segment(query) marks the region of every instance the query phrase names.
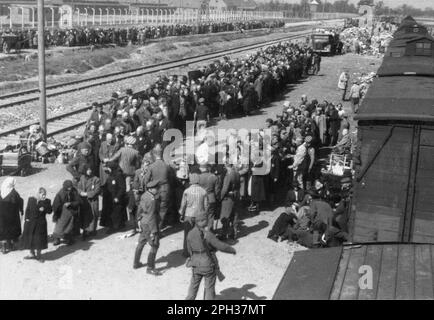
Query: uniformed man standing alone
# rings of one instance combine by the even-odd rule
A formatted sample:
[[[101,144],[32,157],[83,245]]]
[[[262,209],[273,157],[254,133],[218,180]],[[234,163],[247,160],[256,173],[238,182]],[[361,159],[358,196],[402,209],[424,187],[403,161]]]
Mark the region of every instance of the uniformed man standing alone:
[[[148,170],[145,176],[145,184],[152,180],[158,182],[158,192],[160,205],[159,206],[159,214],[160,218],[159,227],[161,229],[164,227],[165,219],[168,209],[170,206],[170,201],[169,197],[170,193],[169,177],[170,173],[170,167],[166,164],[162,158],[163,156],[163,150],[160,144],[157,144],[154,148],[152,152],[154,158],[154,162],[150,165]]]
[[[157,276],[162,273],[155,269],[155,262],[157,251],[159,247],[159,217],[158,213],[159,205],[159,198],[157,194],[157,190],[158,182],[154,180],[149,182],[146,186],[148,190],[142,195],[138,211],[138,218],[141,232],[135,252],[133,268],[137,269],[143,266],[140,262],[140,258],[144,247],[148,242],[151,247],[151,249],[148,255],[147,264],[147,273]]]
[[[186,300],[195,300],[202,278],[205,278],[205,292],[204,296],[205,300],[215,300],[215,287],[216,277],[219,276],[219,280],[223,280],[223,276],[220,271],[218,261],[215,253],[217,250],[229,253],[236,254],[235,249],[229,245],[219,241],[216,237],[208,228],[208,218],[206,212],[197,216],[195,220],[195,226],[189,233],[187,237],[187,246],[190,256],[190,260],[187,264],[187,266],[192,267],[192,276],[187,297]]]

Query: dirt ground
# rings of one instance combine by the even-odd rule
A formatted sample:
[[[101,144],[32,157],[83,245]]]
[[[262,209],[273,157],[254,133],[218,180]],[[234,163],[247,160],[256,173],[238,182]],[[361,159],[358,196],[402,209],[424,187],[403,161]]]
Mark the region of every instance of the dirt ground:
[[[185,299],[192,271],[184,266],[185,259],[181,256],[183,232],[175,229],[161,240],[157,258],[157,268],[163,272],[162,276],[156,277],[146,274],[146,268],[132,270],[133,257],[137,236],[123,239],[121,234],[106,235],[100,231],[97,237],[86,242],[78,241],[71,247],[60,246],[55,248],[50,242],[49,247],[44,253],[45,263],[23,260],[27,252],[17,251],[4,255],[0,255],[0,299]],[[277,216],[283,211],[281,207],[272,212],[264,211],[257,215],[244,215],[238,242],[234,246],[238,252],[236,256],[218,253],[222,271],[226,276],[225,280],[216,284],[217,299],[271,299],[287,266],[291,260],[294,250],[302,250],[306,248],[270,241],[266,236]],[[339,103],[341,93],[337,88],[338,78],[343,68],[348,68],[352,77],[356,73],[376,71],[382,60],[378,58],[348,54],[344,56],[324,57],[319,75],[310,77],[290,87],[287,92],[269,106],[257,114],[246,118],[233,119],[218,122],[219,128],[262,128],[266,118],[272,117],[281,112],[284,99],[298,104],[302,94],[307,94],[309,99],[326,100]],[[38,173],[25,178],[17,177],[17,189],[24,199],[34,194],[40,185],[48,189],[48,196],[53,199],[64,179],[70,178],[63,165],[46,165],[38,169]],[[146,262],[148,246],[142,254],[142,261]],[[48,232],[52,233],[53,225],[49,216]],[[197,298],[202,299],[203,285]],[[349,103],[345,102],[345,108],[349,112]],[[5,179],[0,176],[0,183]]]

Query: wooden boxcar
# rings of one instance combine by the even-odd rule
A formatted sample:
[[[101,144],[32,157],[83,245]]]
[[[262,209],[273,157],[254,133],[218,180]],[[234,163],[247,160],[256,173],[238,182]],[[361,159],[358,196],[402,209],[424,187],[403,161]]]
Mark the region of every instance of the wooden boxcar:
[[[365,245],[339,247],[296,252],[288,268],[284,274],[273,297],[276,300],[385,300],[434,299],[433,287],[434,271],[434,245],[426,244],[367,244]]]
[[[371,85],[355,119],[358,120],[359,159],[360,165],[356,172],[355,191],[353,203],[352,221],[353,241],[359,242],[382,241],[425,242],[434,244],[434,79],[434,57],[430,51],[428,55],[423,55],[407,52],[403,57],[385,57],[382,65],[378,71],[378,76]]]
[[[358,122],[358,147],[354,157],[357,164],[349,226],[351,246],[309,250],[295,254],[275,294],[274,299],[433,299],[434,249],[434,71],[433,38],[422,32],[410,18],[406,18],[391,42],[376,77],[371,84],[355,118]],[[371,267],[373,278],[373,289],[366,290],[359,285],[361,266]]]

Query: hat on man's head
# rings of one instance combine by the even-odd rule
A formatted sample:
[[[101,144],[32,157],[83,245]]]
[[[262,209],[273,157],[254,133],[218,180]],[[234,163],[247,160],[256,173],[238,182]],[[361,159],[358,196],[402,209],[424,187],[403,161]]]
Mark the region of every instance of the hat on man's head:
[[[127,95],[133,95],[133,90],[131,89],[127,89],[126,92]]]
[[[117,98],[115,99],[119,98],[119,97],[118,93],[114,92],[112,94],[112,98]]]
[[[158,186],[158,180],[152,180],[148,182],[146,186],[148,189],[153,188],[157,188]]]

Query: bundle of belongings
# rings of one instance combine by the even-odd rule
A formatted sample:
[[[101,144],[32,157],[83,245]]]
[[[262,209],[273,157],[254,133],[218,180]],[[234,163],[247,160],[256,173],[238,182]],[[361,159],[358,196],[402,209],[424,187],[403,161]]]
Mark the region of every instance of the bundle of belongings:
[[[361,27],[353,27],[343,30],[340,34],[340,39],[343,43],[344,52],[353,52],[359,54],[373,55],[377,55],[385,52],[385,48],[389,45],[390,42],[393,37],[391,32],[387,31],[383,31],[375,35],[372,35],[371,30],[367,28]]]

